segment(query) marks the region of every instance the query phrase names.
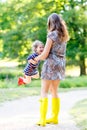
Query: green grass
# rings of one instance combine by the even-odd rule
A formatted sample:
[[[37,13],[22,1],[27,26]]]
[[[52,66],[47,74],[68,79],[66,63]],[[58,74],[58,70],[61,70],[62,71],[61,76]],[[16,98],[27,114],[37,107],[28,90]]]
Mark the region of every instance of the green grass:
[[[10,101],[16,99],[17,99],[29,96],[40,95],[40,89],[42,88],[38,87],[28,87],[20,86],[22,87],[12,88],[4,88],[0,89],[0,104],[1,102]],[[81,87],[83,88],[78,89],[80,88],[59,88],[59,90],[57,91],[62,92],[66,92],[74,90],[76,90],[74,91],[78,90],[82,89],[80,90],[85,89],[87,88],[85,88]]]
[[[28,88],[21,87],[17,88],[6,88],[8,89],[4,88],[5,89],[0,89],[0,102],[8,101],[21,98],[34,95],[39,95],[40,93],[40,88],[36,87],[32,88]]]
[[[82,129],[80,130],[87,130],[87,99],[83,100],[79,102],[72,108],[71,113],[74,117],[74,119],[79,127]]]
[[[23,75],[22,71],[24,70],[22,68],[14,67],[8,68],[10,67],[6,68],[8,67],[0,67],[0,102],[11,100],[18,98],[19,98],[27,96],[36,95],[40,95],[41,81],[40,79],[34,80],[32,80],[32,82],[30,84],[21,86],[22,87],[18,87],[17,83],[18,79],[18,77]],[[61,81],[59,89],[60,92],[64,92],[74,90],[82,89],[86,89],[87,87],[87,76],[82,76],[80,77],[66,77],[66,79],[62,81]]]

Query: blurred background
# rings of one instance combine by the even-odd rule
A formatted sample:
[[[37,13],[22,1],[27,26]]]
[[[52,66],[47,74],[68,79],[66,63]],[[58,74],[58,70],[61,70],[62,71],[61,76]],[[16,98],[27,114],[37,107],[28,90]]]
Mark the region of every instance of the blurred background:
[[[31,48],[32,44],[33,41],[37,39],[42,41],[45,45],[47,33],[47,19],[50,14],[54,12],[55,12],[62,16],[64,20],[65,20],[68,27],[70,38],[69,42],[67,43],[66,62],[66,76],[65,80],[61,81],[60,86],[58,91],[63,92],[65,92],[73,90],[80,90],[82,91],[83,89],[87,90],[87,0],[0,0],[0,107],[2,102],[8,101],[28,96],[39,95],[40,95],[41,82],[40,78],[36,80],[34,78],[30,84],[21,86],[18,86],[17,81],[18,81],[18,77],[23,75],[23,71],[24,67],[27,62],[26,57],[32,52]],[[83,128],[82,130],[87,130],[87,99],[76,105],[76,107],[72,110],[75,118],[75,120],[79,126]],[[41,68],[43,64],[43,62],[42,61],[39,67],[39,72],[41,72]]]
[[[67,43],[66,64],[66,78],[65,80],[61,82],[60,87],[66,88],[69,87],[69,88],[76,87],[87,87],[87,34],[87,1],[85,0],[0,0],[0,88],[18,88],[17,81],[18,77],[22,75],[23,73],[23,69],[27,61],[26,59],[28,55],[32,52],[31,48],[32,44],[33,41],[37,39],[42,41],[45,45],[47,33],[47,19],[49,15],[53,12],[55,12],[62,16],[64,20],[65,20],[68,27],[70,38],[69,42]],[[34,81],[30,84],[25,86],[25,88],[30,86],[35,87],[36,85],[36,87],[40,86],[40,79],[36,80],[32,80]],[[39,67],[39,71],[41,72],[41,69],[43,62],[42,62]]]

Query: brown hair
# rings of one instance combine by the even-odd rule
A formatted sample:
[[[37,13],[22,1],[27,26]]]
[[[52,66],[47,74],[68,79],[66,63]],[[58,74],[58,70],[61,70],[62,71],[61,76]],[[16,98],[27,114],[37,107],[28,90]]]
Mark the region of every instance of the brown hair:
[[[35,40],[32,45],[32,51],[35,52],[37,51],[37,47],[40,45],[44,46],[44,45],[41,41],[37,40]]]
[[[58,35],[60,39],[59,38],[60,42],[67,42],[69,40],[69,36],[66,24],[64,20],[57,14],[56,13],[52,13],[48,18],[48,24],[47,22],[48,27],[48,31],[52,31],[57,30],[58,31]]]

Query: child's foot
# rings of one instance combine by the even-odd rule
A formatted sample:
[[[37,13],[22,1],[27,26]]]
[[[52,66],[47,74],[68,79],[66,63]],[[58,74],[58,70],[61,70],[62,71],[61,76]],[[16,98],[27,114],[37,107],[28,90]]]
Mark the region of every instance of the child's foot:
[[[19,87],[21,85],[26,84],[23,80],[23,78],[21,77],[19,77],[18,82]]]

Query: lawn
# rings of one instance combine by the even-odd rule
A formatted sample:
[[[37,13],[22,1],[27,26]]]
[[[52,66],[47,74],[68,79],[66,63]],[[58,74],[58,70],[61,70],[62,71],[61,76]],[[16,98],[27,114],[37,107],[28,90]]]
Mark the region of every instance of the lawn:
[[[17,83],[19,75],[20,76],[24,74],[22,74],[23,68],[20,68],[16,66],[17,67],[0,67],[0,102],[11,100],[18,98],[29,96],[36,95],[40,95],[41,81],[41,79],[33,80],[32,81],[30,84],[21,86],[19,87]],[[87,89],[87,76],[82,76],[80,77],[66,77],[65,80],[61,81],[59,88],[59,92],[69,91],[74,90],[83,89]]]
[[[12,100],[21,98],[29,96],[38,95],[40,94],[40,88],[36,87],[30,88],[32,87],[29,88],[21,87],[19,88],[6,88],[0,89],[0,102],[3,102]]]
[[[74,119],[77,124],[81,129],[82,130],[87,130],[87,99],[81,101],[77,103],[76,104],[73,108],[72,107],[71,113],[74,117]]]

